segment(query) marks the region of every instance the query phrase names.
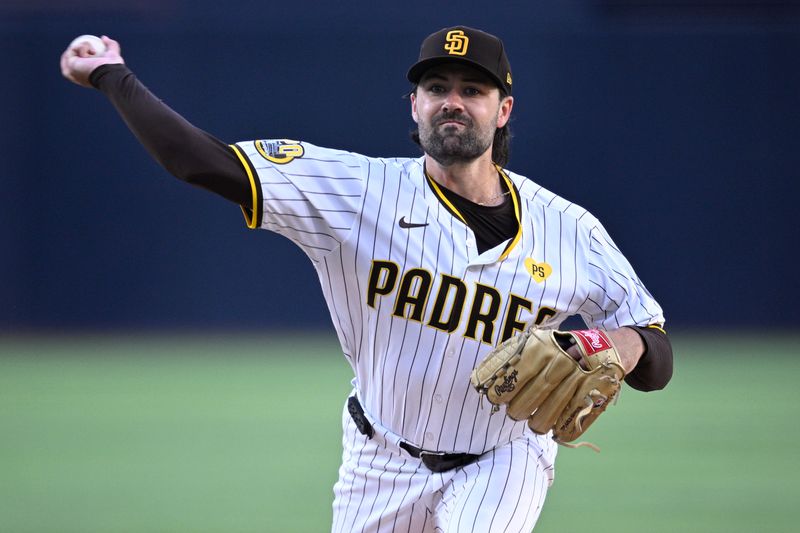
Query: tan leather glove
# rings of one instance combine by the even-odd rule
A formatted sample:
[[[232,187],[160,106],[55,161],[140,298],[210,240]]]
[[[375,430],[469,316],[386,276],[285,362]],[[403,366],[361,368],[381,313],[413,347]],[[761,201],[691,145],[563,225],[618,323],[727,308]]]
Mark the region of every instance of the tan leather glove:
[[[569,443],[582,435],[619,392],[624,372],[618,353],[608,336],[600,330],[558,331],[532,328],[498,345],[473,371],[470,380],[479,393],[485,394],[496,410],[506,404],[506,414],[514,420],[528,420],[529,427],[536,433],[544,434],[552,430],[554,439],[560,443]],[[577,346],[581,359],[581,364],[565,351],[573,344]]]

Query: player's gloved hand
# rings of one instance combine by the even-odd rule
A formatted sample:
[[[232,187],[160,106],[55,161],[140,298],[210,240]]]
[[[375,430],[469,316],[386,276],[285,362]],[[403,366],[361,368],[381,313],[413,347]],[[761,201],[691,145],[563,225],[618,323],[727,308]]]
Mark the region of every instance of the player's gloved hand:
[[[91,87],[89,77],[93,70],[104,64],[125,64],[121,54],[120,46],[118,42],[106,36],[100,37],[107,47],[105,51],[100,54],[95,55],[91,46],[87,43],[80,43],[75,46],[68,47],[61,56],[60,63],[62,75],[69,80],[84,87]]]
[[[554,439],[562,444],[571,442],[581,436],[619,392],[625,372],[618,353],[608,335],[598,330],[587,330],[564,332],[531,328],[496,347],[473,371],[471,378],[472,385],[493,404],[495,410],[505,404],[507,416],[515,420],[528,420],[529,427],[536,433],[544,434],[552,430]],[[580,362],[576,361],[566,350],[576,350],[580,353]]]

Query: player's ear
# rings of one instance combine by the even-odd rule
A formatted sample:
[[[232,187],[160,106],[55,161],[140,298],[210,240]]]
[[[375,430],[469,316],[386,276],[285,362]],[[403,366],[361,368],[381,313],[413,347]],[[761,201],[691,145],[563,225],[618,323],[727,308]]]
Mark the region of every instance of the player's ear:
[[[416,96],[415,92],[411,92],[409,96],[411,103],[411,113],[412,117],[416,124],[417,122],[418,124],[418,116],[416,104]]]
[[[511,111],[513,107],[513,96],[506,96],[501,98],[496,126],[498,129],[504,127],[508,122],[510,118]]]

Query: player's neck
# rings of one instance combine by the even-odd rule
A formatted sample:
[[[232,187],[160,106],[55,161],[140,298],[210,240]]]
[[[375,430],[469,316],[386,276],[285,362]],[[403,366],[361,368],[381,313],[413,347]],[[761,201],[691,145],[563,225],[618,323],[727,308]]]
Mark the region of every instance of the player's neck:
[[[425,156],[426,171],[435,182],[464,198],[481,205],[499,205],[503,200],[504,191],[498,178],[498,172],[490,156],[490,149],[486,154],[471,162],[457,163],[447,166],[443,166],[429,155]]]

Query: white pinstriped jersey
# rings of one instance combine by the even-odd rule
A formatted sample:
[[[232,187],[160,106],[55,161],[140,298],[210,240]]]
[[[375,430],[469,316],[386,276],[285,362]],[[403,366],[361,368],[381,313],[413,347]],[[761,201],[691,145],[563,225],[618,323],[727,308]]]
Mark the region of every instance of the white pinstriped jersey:
[[[423,170],[423,158],[375,158],[288,140],[240,142],[234,148],[251,176],[255,209],[245,214],[250,227],[260,227],[282,234],[302,248],[315,266],[342,349],[355,374],[354,384],[366,411],[388,429],[423,449],[478,454],[523,435],[526,425],[492,411],[470,384],[470,372],[495,344],[533,323],[554,329],[569,315],[580,314],[588,325],[603,329],[664,323],[662,312],[595,216],[520,175],[502,171],[521,228],[515,238],[479,254],[473,233]]]

